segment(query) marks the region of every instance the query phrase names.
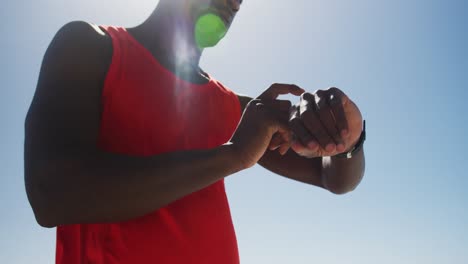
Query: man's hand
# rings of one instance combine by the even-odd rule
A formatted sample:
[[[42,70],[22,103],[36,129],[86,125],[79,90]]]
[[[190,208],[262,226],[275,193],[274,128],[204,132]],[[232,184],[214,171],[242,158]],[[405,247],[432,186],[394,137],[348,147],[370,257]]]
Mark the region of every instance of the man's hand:
[[[273,136],[278,137],[282,143],[278,145],[281,153],[285,153],[289,149],[291,141],[291,132],[288,123],[288,111],[292,104],[288,101],[274,100],[281,94],[286,94],[290,93],[298,96],[305,91],[294,85],[278,84],[274,84],[256,99],[251,101],[246,107],[238,127],[231,140],[232,143],[244,165],[244,167],[248,168],[256,164],[264,154],[272,141]]]
[[[313,93],[303,93],[299,103],[291,108],[290,117],[290,125],[295,137],[292,143],[291,148],[300,155],[308,158],[330,156],[345,152],[352,148],[359,139],[362,129],[362,116],[357,106],[338,88],[330,88],[326,90],[319,90]]]

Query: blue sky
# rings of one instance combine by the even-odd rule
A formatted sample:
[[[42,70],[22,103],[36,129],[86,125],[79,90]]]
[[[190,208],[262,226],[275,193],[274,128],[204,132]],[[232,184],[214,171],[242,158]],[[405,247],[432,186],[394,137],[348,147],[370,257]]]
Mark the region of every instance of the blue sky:
[[[367,121],[368,139],[365,144],[367,167],[364,180],[355,192],[342,196],[335,196],[322,190],[276,176],[257,166],[229,177],[226,182],[239,244],[242,263],[412,263],[468,263],[468,191],[468,178],[466,173],[468,120],[464,102],[468,96],[468,20],[466,13],[468,2],[453,0],[442,1],[316,0],[275,1],[261,0],[246,0],[227,37],[215,48],[205,52],[202,62],[204,69],[235,91],[254,96],[259,94],[273,82],[295,83],[310,91],[331,86],[340,87],[356,102]],[[102,24],[133,26],[144,20],[157,4],[155,0],[126,1],[122,0],[80,1],[31,1],[18,0],[3,2],[1,10],[0,75],[2,83],[0,102],[0,147],[0,174],[2,178],[0,186],[0,263],[53,263],[55,248],[55,229],[42,229],[36,224],[25,195],[23,179],[23,121],[34,91],[43,54],[55,32],[69,20],[82,20]]]

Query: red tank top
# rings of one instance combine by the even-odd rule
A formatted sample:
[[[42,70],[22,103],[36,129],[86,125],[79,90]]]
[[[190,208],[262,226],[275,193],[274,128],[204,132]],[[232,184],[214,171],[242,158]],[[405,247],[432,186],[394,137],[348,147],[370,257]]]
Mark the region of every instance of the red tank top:
[[[234,93],[212,78],[208,83],[200,85],[190,83],[179,78],[159,64],[150,53],[123,28],[117,27],[103,27],[112,38],[113,48],[113,59],[106,78],[102,96],[102,118],[98,146],[105,151],[140,156],[148,156],[175,151],[213,148],[228,142],[239,121],[241,112],[238,98]],[[122,223],[102,224],[84,224],[57,227],[56,263],[63,264],[91,263],[98,264],[239,264],[237,244],[224,185],[224,180],[220,181],[204,189],[189,195],[169,205],[143,217]]]

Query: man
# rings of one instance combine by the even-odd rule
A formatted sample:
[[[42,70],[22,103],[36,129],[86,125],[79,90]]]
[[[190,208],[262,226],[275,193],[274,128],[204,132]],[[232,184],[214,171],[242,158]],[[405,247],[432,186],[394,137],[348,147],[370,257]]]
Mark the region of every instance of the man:
[[[25,162],[25,178],[27,193],[38,223],[45,227],[57,227],[57,263],[239,263],[237,246],[224,188],[224,178],[257,163],[280,175],[342,194],[355,189],[364,174],[364,166],[362,117],[356,105],[340,90],[336,88],[309,93],[294,85],[274,84],[256,99],[235,94],[198,67],[203,48],[214,45],[224,36],[241,4],[241,0],[161,0],[152,15],[142,24],[134,28],[99,27],[82,22],[70,22],[56,34],[45,55],[35,95],[26,119]],[[278,94],[302,95],[294,107],[287,101],[276,100]]]

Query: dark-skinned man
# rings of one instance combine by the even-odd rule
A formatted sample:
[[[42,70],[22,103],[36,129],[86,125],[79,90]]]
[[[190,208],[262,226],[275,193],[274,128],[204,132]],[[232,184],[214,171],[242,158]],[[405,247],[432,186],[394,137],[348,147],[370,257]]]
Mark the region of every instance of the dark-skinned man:
[[[155,10],[145,22],[133,28],[94,25],[83,22],[71,22],[58,31],[45,54],[35,94],[26,119],[25,158],[25,178],[27,194],[38,223],[45,227],[57,227],[56,263],[172,263],[234,264],[239,262],[236,240],[224,187],[224,178],[258,163],[274,173],[340,194],[354,190],[364,174],[363,123],[359,108],[340,90],[335,88],[309,93],[294,85],[274,84],[255,99],[234,93],[201,69],[199,63],[203,48],[215,45],[225,34],[241,5],[241,0],[161,0]],[[300,96],[299,102],[291,107],[290,101],[276,100],[279,95],[288,93]]]

